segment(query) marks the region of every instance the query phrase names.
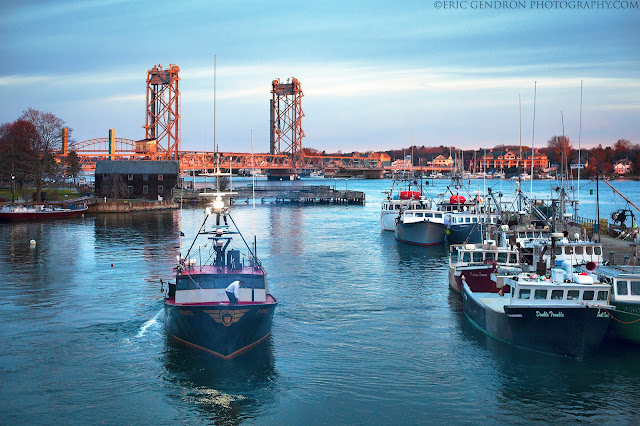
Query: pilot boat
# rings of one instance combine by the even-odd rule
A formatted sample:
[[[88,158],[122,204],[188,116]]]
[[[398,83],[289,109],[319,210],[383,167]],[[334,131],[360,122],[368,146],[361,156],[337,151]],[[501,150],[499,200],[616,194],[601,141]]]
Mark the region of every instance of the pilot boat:
[[[174,268],[175,280],[169,284],[164,303],[165,325],[168,336],[176,341],[212,354],[224,359],[231,359],[248,350],[267,338],[271,331],[273,315],[278,302],[270,293],[265,269],[256,255],[256,244],[251,248],[238,229],[221,195],[217,195],[211,207],[207,207],[204,220],[186,256],[177,255],[178,265]],[[238,292],[238,299],[235,303],[230,300],[225,290],[234,281],[245,281]],[[196,242],[203,237],[208,242],[194,250]],[[207,223],[213,215],[215,223],[207,229]]]

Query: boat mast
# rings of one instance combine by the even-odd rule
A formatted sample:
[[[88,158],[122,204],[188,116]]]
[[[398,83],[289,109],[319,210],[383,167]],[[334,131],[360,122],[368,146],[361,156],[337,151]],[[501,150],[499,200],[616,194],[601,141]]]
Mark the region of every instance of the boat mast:
[[[578,166],[577,164],[578,169],[577,174],[577,199],[575,203],[574,212],[574,216],[577,221],[578,215],[578,210],[580,199],[580,170],[582,166],[581,157],[581,126],[582,116],[583,94],[583,80],[581,80],[580,101],[580,106],[579,129],[578,154]]]
[[[530,198],[531,210],[530,214],[533,219],[533,207],[534,203],[533,196],[533,181],[534,159],[534,150],[535,130],[536,108],[537,86],[537,80],[534,84],[534,98],[533,121],[532,135],[531,158],[531,170],[530,183],[531,181],[530,190]]]

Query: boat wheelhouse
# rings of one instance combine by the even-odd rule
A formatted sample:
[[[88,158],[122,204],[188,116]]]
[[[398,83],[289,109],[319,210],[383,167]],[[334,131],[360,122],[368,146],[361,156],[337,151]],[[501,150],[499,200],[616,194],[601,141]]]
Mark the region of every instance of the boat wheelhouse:
[[[589,241],[576,240],[570,241],[566,237],[554,243],[542,240],[534,242],[533,247],[533,265],[537,265],[541,260],[547,269],[562,265],[566,260],[572,265],[585,265],[591,262],[599,266],[603,261],[603,257],[602,244]],[[552,265],[552,258],[556,259]]]
[[[497,246],[493,240],[487,240],[483,245],[470,244],[454,245],[450,246],[449,271],[449,284],[451,289],[459,293],[463,290],[463,283],[467,282],[472,292],[495,292],[504,291],[509,292],[509,287],[498,286],[495,278],[496,274],[503,275],[522,273],[518,249]]]
[[[416,191],[401,191],[399,195],[391,196],[391,192],[384,192],[389,194],[382,203],[381,208],[381,229],[388,231],[395,231],[396,223],[398,218],[403,210],[408,209],[422,209],[424,204],[423,199],[420,192]]]

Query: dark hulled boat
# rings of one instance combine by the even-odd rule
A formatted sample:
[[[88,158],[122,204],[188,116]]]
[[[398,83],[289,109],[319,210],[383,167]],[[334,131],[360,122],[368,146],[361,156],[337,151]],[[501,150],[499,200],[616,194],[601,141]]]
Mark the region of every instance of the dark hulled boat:
[[[472,292],[466,283],[463,287],[463,311],[472,323],[495,339],[531,350],[577,358],[584,358],[594,352],[600,345],[608,329],[611,318],[609,313],[613,308],[609,303],[610,285],[595,283],[589,275],[563,275],[555,280],[524,273],[514,277],[505,278],[503,284],[511,289],[509,294]]]
[[[197,264],[196,259],[189,257],[196,241],[192,245],[185,258],[179,258],[179,265],[174,269],[176,282],[170,283],[164,304],[166,331],[171,338],[188,346],[194,347],[225,359],[230,359],[250,349],[268,337],[270,333],[274,311],[278,302],[269,292],[267,273],[251,248],[246,243],[220,197],[214,201],[213,211],[208,207],[206,217],[196,237],[208,238],[208,243],[200,248],[198,256],[204,259],[211,258],[211,263]],[[244,280],[244,285],[239,289],[237,304],[230,301],[225,290],[233,281]],[[216,222],[210,230],[205,229],[207,219],[214,214]],[[232,242],[240,242],[246,251],[243,258],[241,250],[232,246]],[[207,254],[202,253],[202,249],[207,250]]]

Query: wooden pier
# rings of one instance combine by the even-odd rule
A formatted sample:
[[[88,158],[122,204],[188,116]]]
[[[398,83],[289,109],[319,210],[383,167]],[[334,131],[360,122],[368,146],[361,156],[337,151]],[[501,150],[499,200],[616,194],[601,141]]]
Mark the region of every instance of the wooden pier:
[[[295,184],[290,186],[274,185],[257,185],[255,188],[250,185],[239,187],[234,187],[232,191],[238,193],[229,201],[232,203],[247,202],[254,198],[263,202],[287,203],[296,204],[351,204],[364,205],[366,200],[365,193],[361,191],[343,190],[337,190],[327,185],[301,185]],[[210,200],[210,197],[199,195],[203,192],[213,192],[212,189],[196,191],[188,189],[176,189],[173,194],[174,200],[186,202],[186,201],[195,202]]]

